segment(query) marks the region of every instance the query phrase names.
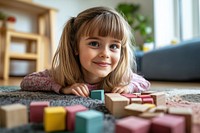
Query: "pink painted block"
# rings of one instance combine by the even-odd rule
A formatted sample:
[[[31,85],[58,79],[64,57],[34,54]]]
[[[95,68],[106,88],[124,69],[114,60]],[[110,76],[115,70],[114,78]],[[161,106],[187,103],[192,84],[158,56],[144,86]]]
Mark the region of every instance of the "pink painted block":
[[[150,120],[140,118],[132,116],[131,116],[124,118],[117,121],[115,127],[115,133],[149,133],[151,124]]]
[[[134,94],[121,94],[121,95],[130,99],[132,98],[136,98],[138,97]]]
[[[143,104],[146,103],[154,104],[154,102],[153,98],[142,98],[142,102]]]
[[[165,115],[162,117],[157,117],[152,119],[152,133],[185,133],[185,121],[184,117],[180,116],[169,115]]]
[[[149,95],[141,95],[137,97],[144,99],[142,98],[151,98],[151,96]]]
[[[77,112],[85,111],[88,110],[85,106],[81,105],[72,105],[74,106],[69,106],[65,107],[66,112],[67,110],[66,121],[66,125],[67,123],[66,127],[68,131],[73,131],[75,127],[75,117]]]
[[[30,114],[29,119],[30,117],[30,122],[36,123],[40,123],[44,121],[43,120],[44,108],[49,106],[50,104],[49,102],[45,101],[33,101],[35,102],[31,102],[30,105]]]

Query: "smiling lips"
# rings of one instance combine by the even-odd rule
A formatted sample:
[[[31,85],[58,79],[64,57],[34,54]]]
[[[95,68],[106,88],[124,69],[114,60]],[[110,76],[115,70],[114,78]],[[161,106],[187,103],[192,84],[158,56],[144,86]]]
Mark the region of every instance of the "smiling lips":
[[[92,62],[95,64],[102,67],[106,67],[111,65],[111,63],[103,62]]]

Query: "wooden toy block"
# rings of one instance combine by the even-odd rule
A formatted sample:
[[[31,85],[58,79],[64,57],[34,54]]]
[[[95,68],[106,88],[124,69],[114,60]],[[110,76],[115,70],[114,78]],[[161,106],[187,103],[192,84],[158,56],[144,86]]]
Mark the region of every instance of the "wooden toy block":
[[[168,111],[168,107],[166,106],[161,105],[156,107],[155,108],[155,112],[160,112],[167,113]]]
[[[168,112],[170,114],[182,116],[185,118],[186,126],[185,127],[186,133],[191,133],[192,131],[192,124],[193,120],[192,115],[192,109],[190,108],[176,107],[169,107]]]
[[[151,96],[149,95],[141,95],[137,97],[144,99],[145,98],[151,98]]]
[[[150,120],[152,120],[151,130],[151,133],[185,133],[185,122],[184,117],[178,116],[169,115],[165,115],[161,117],[157,117]]]
[[[121,95],[118,93],[105,93],[105,104],[106,108],[110,111],[111,110],[111,106],[112,100],[111,102],[111,97],[116,97]]]
[[[108,102],[109,100],[108,106],[107,104],[108,108],[108,109],[111,113],[113,115],[118,118],[126,116],[126,112],[124,108],[125,106],[129,105],[130,101],[129,99],[123,96],[119,95],[117,96],[113,96],[109,97]]]
[[[49,106],[51,104],[47,101],[34,101],[30,103],[30,112],[29,114],[30,122],[36,123],[40,123],[43,122],[44,114],[44,108]]]
[[[131,116],[117,120],[115,127],[115,133],[149,133],[150,129],[151,122],[149,120],[143,119],[137,117]]]
[[[75,131],[75,133],[102,133],[103,131],[103,118],[104,116],[102,112],[97,111],[93,110],[88,110],[90,111],[85,111],[76,113]]]
[[[138,97],[134,94],[120,94],[123,96],[130,99],[132,98],[136,98]]]
[[[104,90],[92,90],[90,96],[92,99],[97,99],[103,101],[104,101]]]
[[[156,93],[156,91],[145,91],[140,93],[142,94],[140,95],[149,95],[153,93]]]
[[[137,116],[142,113],[148,111],[149,107],[141,104],[136,104],[132,103],[132,104],[126,106],[125,109],[127,115],[132,115]]]
[[[139,97],[141,94],[142,93],[132,93],[135,95]]]
[[[66,113],[67,113],[66,116],[66,129],[69,131],[73,131],[75,127],[75,117],[77,112],[85,111],[88,110],[85,106],[81,105],[72,105],[74,106],[69,106],[65,107]]]
[[[151,119],[156,117],[160,117],[164,115],[164,113],[157,113],[149,112],[145,112],[139,115],[139,117],[146,119]]]
[[[153,98],[154,101],[154,104],[157,106],[162,105],[166,106],[166,97],[164,92],[156,92],[158,93],[153,93],[149,95]]]
[[[142,104],[142,98],[131,98],[131,103],[133,103]]]
[[[154,102],[153,98],[142,98],[142,102],[143,104],[147,103],[154,104]]]
[[[25,105],[19,104],[12,104],[10,105],[4,105],[0,107],[0,121],[1,127],[10,128],[11,128],[27,124],[28,123],[28,119],[27,108]]]
[[[59,107],[45,107],[44,112],[44,127],[46,132],[59,131],[65,130],[65,126],[66,112],[64,108],[65,107],[61,107],[57,106]]]
[[[142,105],[149,107],[149,109],[157,107],[154,105],[156,104],[152,104],[146,103]]]

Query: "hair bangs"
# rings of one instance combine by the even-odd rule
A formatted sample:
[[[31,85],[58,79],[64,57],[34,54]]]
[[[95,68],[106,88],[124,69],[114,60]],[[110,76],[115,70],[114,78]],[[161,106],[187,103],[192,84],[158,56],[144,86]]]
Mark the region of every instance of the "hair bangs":
[[[127,39],[126,36],[125,31],[125,27],[121,21],[120,23],[120,18],[117,16],[113,14],[109,13],[107,13],[99,15],[83,24],[82,31],[84,31],[85,32],[81,35],[90,36],[94,36],[94,33],[97,33],[98,36],[100,36],[104,37],[109,36],[122,41],[122,44]]]

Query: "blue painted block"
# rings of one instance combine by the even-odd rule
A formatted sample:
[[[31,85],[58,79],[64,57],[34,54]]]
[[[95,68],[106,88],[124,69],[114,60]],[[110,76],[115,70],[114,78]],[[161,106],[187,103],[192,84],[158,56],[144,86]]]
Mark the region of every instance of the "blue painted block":
[[[97,99],[103,101],[104,101],[104,90],[92,90],[90,96],[92,99]]]
[[[90,111],[79,112],[76,114],[75,127],[75,133],[102,133],[103,131],[103,118],[104,116],[102,112],[97,111],[93,110],[88,110]]]

